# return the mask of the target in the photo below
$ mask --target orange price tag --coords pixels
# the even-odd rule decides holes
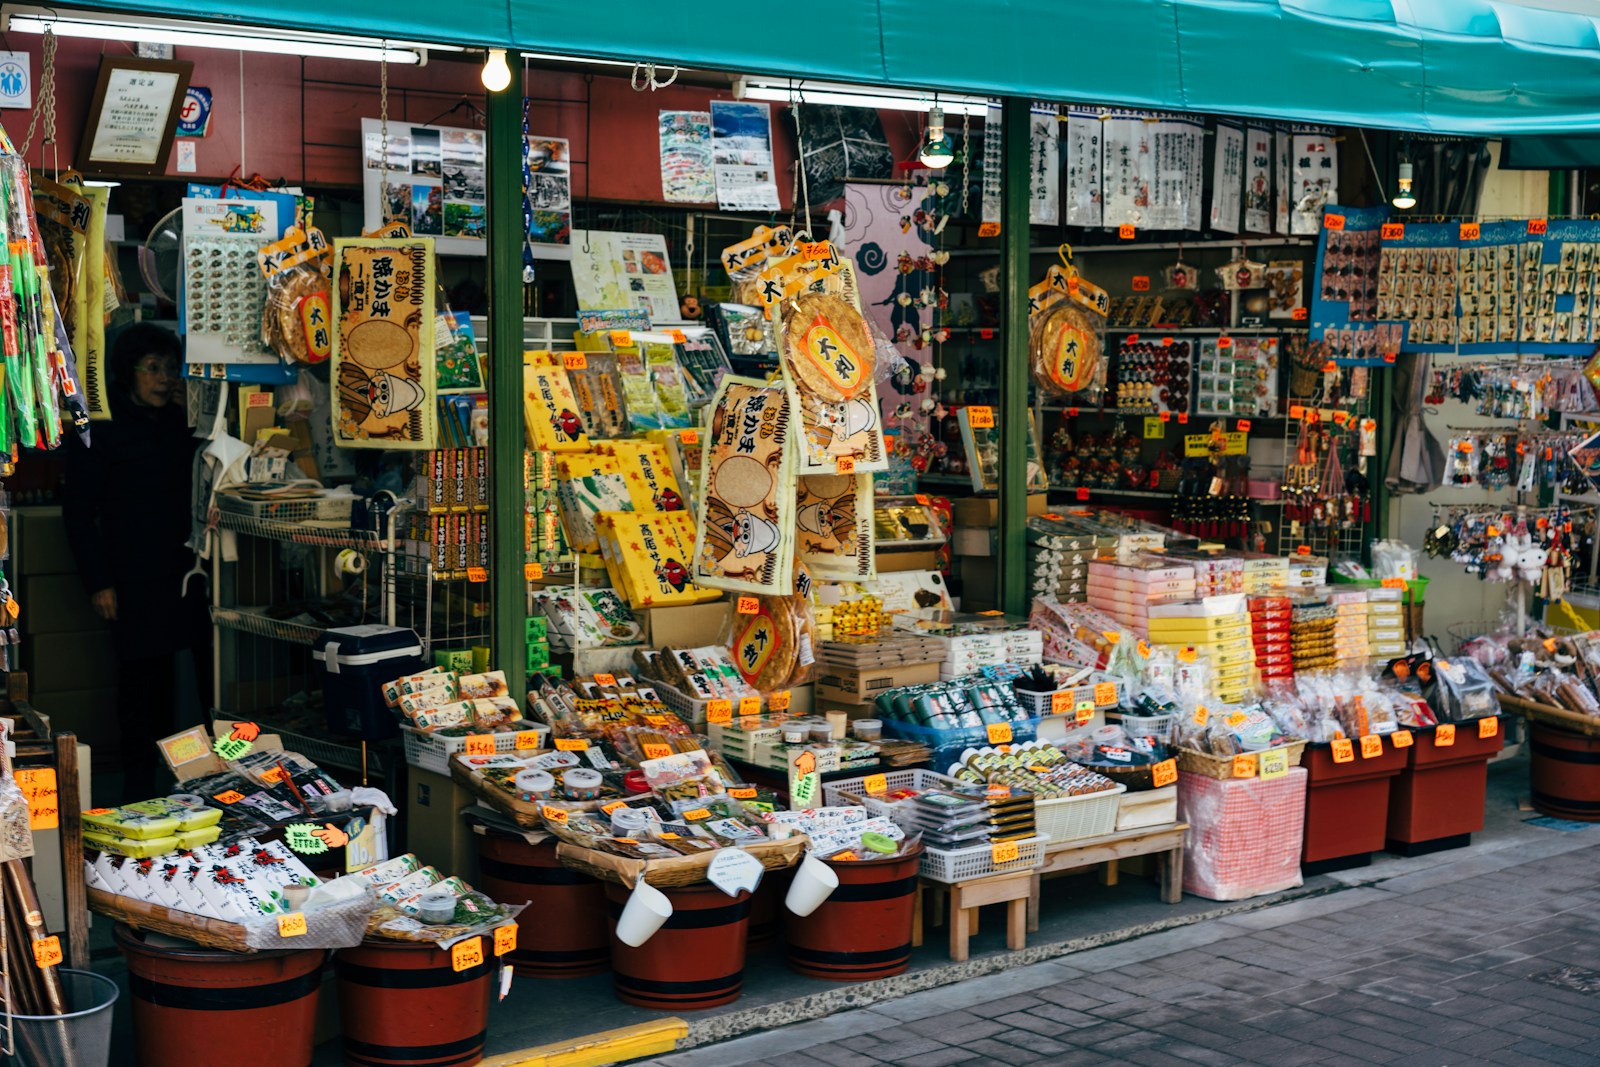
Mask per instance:
[[[1305,418],[1306,410],[1303,406],[1297,405],[1292,405],[1289,409],[1289,418],[1296,420],[1301,420]]]
[[[1548,638],[1543,642],[1543,646],[1546,651],[1552,653],[1556,651],[1557,643],[1554,638]]]
[[[792,695],[792,690],[782,690],[769,694],[768,703],[770,710],[777,712],[787,711],[791,707]]]
[[[837,458],[836,463],[836,469],[838,474],[854,474],[856,467],[856,458],[847,456],[842,456]]]
[[[1189,416],[1187,412],[1180,412],[1177,416],[1177,420],[1180,425],[1187,425],[1189,420]]]
[[[760,606],[759,601],[756,597],[750,596],[740,596],[736,602],[736,611],[740,614],[758,614]]]
[[[1322,373],[1336,373],[1339,369],[1337,362],[1329,358],[1322,366]]]
[[[1237,431],[1241,433],[1249,433],[1251,429],[1252,424],[1250,420],[1241,419],[1237,421],[1236,426]]]
[[[1226,350],[1233,347],[1233,338],[1224,336],[1217,339],[1217,346],[1219,350]]]
[[[1074,706],[1073,691],[1069,689],[1055,692],[1051,694],[1050,711],[1052,715],[1066,714],[1073,711]]]
[[[709,724],[722,724],[731,722],[733,716],[731,702],[726,699],[718,699],[710,702],[707,707],[706,719]]]
[[[1095,685],[1093,692],[1094,703],[1098,707],[1115,706],[1118,701],[1116,685],[1114,682],[1102,682]]]
[[[1392,352],[1387,352],[1382,355],[1383,362],[1386,364],[1392,364],[1396,362],[1396,354]]]
[[[285,938],[307,935],[307,922],[304,914],[300,912],[278,916],[278,928],[279,936]]]
[[[833,861],[856,861],[860,859],[855,852],[847,850],[829,858]]]
[[[464,751],[467,756],[484,756],[493,755],[496,750],[496,740],[494,735],[490,734],[468,735],[464,742]]]
[[[1528,234],[1533,235],[1545,235],[1548,230],[1548,221],[1545,219],[1528,219],[1527,230]]]
[[[563,368],[570,371],[587,369],[587,357],[585,353],[577,352],[563,354]],[[614,331],[613,336],[613,344],[624,347],[631,343],[626,331]],[[618,334],[623,338],[620,343],[616,341]]]
[[[1132,292],[1145,292],[1149,290],[1151,282],[1149,276],[1133,276],[1131,283]]]
[[[589,748],[587,740],[582,738],[557,738],[554,743],[556,750],[563,751],[585,751]],[[530,748],[536,748],[538,744],[538,733],[531,731],[526,731],[516,734],[517,749]],[[529,738],[532,742],[525,746],[523,745],[524,738]]]
[[[452,945],[451,953],[451,963],[453,972],[461,972],[484,964],[484,956],[481,936],[475,936]]]
[[[1163,411],[1159,413],[1159,421],[1163,423],[1170,422],[1172,415],[1171,411]]]
[[[1360,741],[1361,754],[1363,759],[1374,758],[1381,755],[1383,750],[1381,738],[1370,734],[1361,736]]]
[[[1255,778],[1257,773],[1257,762],[1254,754],[1239,754],[1234,757],[1232,767],[1232,778]]]
[[[663,727],[667,724],[667,717],[663,715],[648,714],[643,717],[648,725]]]
[[[685,820],[692,821],[699,821],[711,818],[712,813],[708,809],[702,808],[683,812],[682,816]]]
[[[1342,214],[1324,214],[1323,225],[1325,230],[1336,232],[1344,230],[1346,223],[1346,218]]]
[[[925,494],[916,494],[914,499],[917,504],[921,506],[929,506],[931,502],[930,498]]]
[[[1075,492],[1075,499],[1080,502],[1087,501],[1090,499],[1090,490],[1085,487],[1078,487]]]
[[[1308,308],[1301,306],[1291,310],[1291,319],[1295,321],[1306,321],[1309,317],[1309,313]]]
[[[1398,240],[1403,238],[1405,230],[1404,224],[1398,223],[1383,223],[1380,228],[1380,238],[1383,240]]]
[[[1461,223],[1459,230],[1459,238],[1463,241],[1475,241],[1479,239],[1481,230],[1479,223],[1473,222],[1471,223]]]
[[[280,783],[284,780],[285,774],[282,768],[277,767],[273,767],[261,775],[262,780],[267,784],[276,784]]]
[[[468,580],[473,583],[484,583],[488,581],[488,572],[486,568],[480,566],[468,567],[467,574]]]
[[[1391,735],[1391,742],[1393,746],[1398,749],[1410,747],[1414,744],[1414,735],[1410,730],[1402,729]]]
[[[671,329],[666,331],[668,335],[676,345],[683,345],[687,343],[687,338],[683,331],[676,329]]]
[[[1456,726],[1452,724],[1439,724],[1435,731],[1435,747],[1451,747],[1456,741]]]
[[[1178,773],[1175,759],[1169,759],[1156,764],[1152,768],[1152,782],[1157,789],[1177,781]]]
[[[615,676],[609,673],[597,673],[593,675],[594,682],[598,685],[606,687],[615,686],[617,683]]]
[[[739,702],[739,715],[742,717],[757,716],[760,712],[760,698],[756,697],[742,697]]]
[[[1499,733],[1499,723],[1497,717],[1491,716],[1478,720],[1478,737],[1481,739],[1486,739],[1494,737]]]
[[[1193,714],[1193,720],[1196,726],[1206,726],[1209,720],[1209,709],[1203,705],[1197,705]]]
[[[632,345],[632,339],[629,331],[623,330],[614,330],[609,332],[609,338],[613,347],[627,347]]]
[[[535,562],[525,563],[524,570],[526,581],[535,581],[542,580],[544,575],[542,564]]]
[[[627,806],[626,800],[617,800],[601,806],[600,810],[604,813],[608,815],[620,808]]]
[[[1179,650],[1177,657],[1180,662],[1189,663],[1193,663],[1197,661],[1197,650],[1192,647],[1186,647]]]
[[[1010,743],[1014,737],[1010,723],[992,723],[985,726],[988,739],[991,744],[999,744]]]
[[[564,809],[558,808],[548,805],[541,806],[541,813],[544,819],[548,821],[565,823],[568,818],[568,812]]]
[[[1402,578],[1383,578],[1380,583],[1381,587],[1386,588],[1393,588],[1402,590],[1406,590],[1408,587],[1406,580]]]
[[[992,844],[992,860],[997,865],[1015,862],[1021,857],[1018,842],[1004,842]]]
[[[743,787],[729,789],[729,795],[734,798],[743,800],[748,799],[755,799],[758,795],[758,790],[752,787]]]
[[[87,815],[100,815],[107,814],[114,810],[113,808],[99,807],[85,810],[82,814]],[[221,800],[221,797],[230,794],[222,794],[215,798]],[[230,803],[234,801],[223,801],[226,803]],[[242,799],[242,793],[239,798]]]
[[[880,795],[886,793],[888,789],[885,774],[880,773],[867,776],[864,780],[863,787],[867,795]]]
[[[1309,545],[1301,545],[1296,547],[1296,553],[1301,556],[1307,556],[1311,555],[1311,549]]]
[[[969,406],[967,410],[969,418],[969,425],[974,429],[992,428],[996,425],[992,407],[986,406]]]
[[[58,936],[52,935],[33,942],[33,953],[36,966],[43,969],[59,965],[64,959]]]
[[[1001,232],[1001,226],[999,222],[981,222],[977,236],[982,237],[990,237],[999,236]]]
[[[1136,234],[1136,227],[1131,224],[1120,224],[1118,232],[1119,238],[1123,240],[1131,240],[1135,238]]]
[[[991,785],[986,788],[984,796],[988,799],[1002,799],[1011,797],[1011,788],[1007,785],[1000,784],[998,785]]]
[[[1173,343],[1174,339],[1169,336],[1162,337],[1160,342],[1162,347],[1170,347]]]
[[[213,798],[224,805],[232,805],[244,799],[244,794],[234,790],[230,790],[216,795]],[[88,812],[85,814],[93,814],[97,812]],[[109,811],[110,809],[103,809]],[[102,809],[96,809],[98,811]]]
[[[697,430],[691,429],[685,429],[680,434],[680,442],[684,444],[694,445],[699,443],[699,434]]]
[[[494,929],[494,954],[499,957],[515,950],[517,943],[518,927],[514,922]]]
[[[646,759],[656,759],[669,757],[672,753],[671,746],[664,744],[643,744],[643,751]]]

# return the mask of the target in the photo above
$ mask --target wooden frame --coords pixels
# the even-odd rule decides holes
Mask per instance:
[[[123,55],[102,55],[97,79],[83,131],[76,164],[83,172],[139,176],[162,176],[166,172],[181,108],[193,69],[193,62],[146,59]],[[121,106],[119,102],[166,109],[159,128],[159,141],[154,147],[154,158],[126,158],[113,154],[93,154],[104,121],[111,118],[130,124],[139,122],[138,113]],[[141,73],[175,77],[170,98],[164,99],[160,85],[132,87],[121,85],[127,76]],[[112,92],[114,78],[119,84],[108,113],[107,96]],[[146,137],[157,133],[157,128],[153,125],[138,131]],[[126,95],[138,94],[142,90],[147,99],[127,100]]]

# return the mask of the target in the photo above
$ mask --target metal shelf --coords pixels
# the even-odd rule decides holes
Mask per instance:
[[[241,608],[212,606],[211,617],[214,624],[224,628],[290,643],[311,646],[317,636],[325,630],[324,626],[277,619],[268,616],[264,612]]]
[[[1263,237],[1218,238],[1180,241],[1150,242],[1129,241],[1102,245],[1072,244],[1073,255],[1103,252],[1171,251],[1216,249],[1221,250],[1243,247],[1312,247],[1317,239],[1305,237]],[[971,256],[986,255],[998,257],[1002,249],[996,248],[963,248],[950,250],[952,256]],[[1058,254],[1058,245],[1030,246],[1029,255]]]
[[[354,549],[360,551],[390,551],[396,547],[396,542],[373,533],[353,530],[346,524],[331,523],[325,526],[312,521],[292,522],[255,518],[227,512],[218,512],[218,528],[250,536],[319,547]]]
[[[1230,336],[1275,334],[1291,327],[1193,327],[1171,328],[1157,325],[1141,327],[1107,327],[1105,332],[1109,334],[1138,334],[1147,332],[1164,336],[1226,335]]]

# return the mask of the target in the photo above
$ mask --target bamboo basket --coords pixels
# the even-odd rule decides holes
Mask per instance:
[[[1531,721],[1535,721],[1554,728],[1590,737],[1600,737],[1600,719],[1562,708],[1543,704],[1512,695],[1500,694],[1499,701],[1502,709],[1516,713]]]
[[[1180,770],[1220,780],[1233,779],[1233,755],[1215,756],[1187,748],[1177,748],[1176,753]],[[1299,765],[1302,752],[1306,744],[1305,740],[1297,740],[1270,751],[1284,751],[1287,755],[1287,765],[1291,767]],[[1248,753],[1257,756],[1261,753]]]
[[[655,887],[681,888],[705,882],[707,869],[720,850],[692,856],[647,860],[630,859],[563,842],[557,846],[557,856],[566,867],[604,881],[632,887],[641,877]],[[756,857],[766,870],[780,870],[797,864],[809,842],[803,834],[779,841],[770,841],[738,846],[744,851]]]

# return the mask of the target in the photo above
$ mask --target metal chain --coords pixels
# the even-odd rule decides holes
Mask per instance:
[[[964,109],[962,132],[963,136],[962,145],[962,176],[960,206],[961,215],[965,215],[967,210],[967,199],[969,188],[970,156],[970,111]]]
[[[387,151],[389,142],[388,121],[388,81],[387,40],[380,58],[380,158],[379,162],[380,182],[380,217],[385,224],[398,217],[393,213],[391,199],[389,193],[389,163]]]
[[[42,41],[43,61],[40,79],[39,99],[33,113],[22,149],[22,155],[26,158],[42,116],[45,120],[46,136],[43,144],[55,146],[56,114],[56,96],[55,59],[58,40],[47,24]]]

